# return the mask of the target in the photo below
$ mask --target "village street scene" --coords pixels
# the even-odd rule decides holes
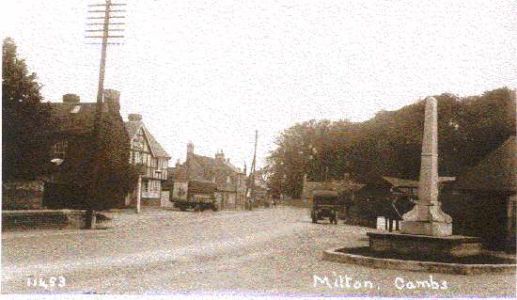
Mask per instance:
[[[2,143],[1,293],[5,295],[159,295],[226,298],[259,297],[444,297],[516,298],[517,147],[515,54],[507,37],[515,34],[514,7],[510,1],[494,5],[487,1],[457,3],[450,5],[423,2],[355,4],[351,1],[320,3],[284,1],[242,4],[232,0],[219,2],[94,0],[77,3],[61,0],[49,3],[25,0],[2,7]]]

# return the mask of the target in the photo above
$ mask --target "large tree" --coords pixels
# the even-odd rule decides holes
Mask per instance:
[[[362,183],[379,176],[392,176],[413,179],[417,179],[419,172],[424,116],[424,101],[419,101],[395,111],[381,111],[373,118],[364,122],[352,123],[345,120],[332,122],[327,120],[313,120],[295,125],[285,130],[276,140],[277,148],[272,151],[268,161],[268,169],[270,173],[270,186],[277,194],[282,192],[298,198],[302,188],[302,180],[305,173],[312,180],[338,179],[343,177],[344,172],[350,173]],[[435,96],[438,100],[440,176],[457,176],[495,149],[511,135],[516,133],[515,116],[516,107],[515,92],[507,88],[500,88],[481,95],[461,98],[452,94],[444,94]]]
[[[35,73],[29,73],[26,63],[23,59],[18,58],[16,45],[11,38],[7,38],[3,41],[2,58],[2,159],[3,166],[2,170],[3,180],[18,179],[34,179],[45,167],[45,152],[41,149],[46,149],[45,140],[42,135],[49,123],[49,108],[47,104],[42,103],[42,97],[40,93],[41,85],[36,81],[37,77]]]

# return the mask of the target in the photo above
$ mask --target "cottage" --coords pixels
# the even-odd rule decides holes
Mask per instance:
[[[141,205],[146,206],[169,206],[169,197],[168,192],[162,192],[162,183],[167,180],[168,161],[170,160],[170,156],[156,140],[146,127],[142,120],[142,116],[138,114],[129,114],[128,119],[125,125],[130,141],[130,155],[129,160],[131,164],[140,167],[141,175]],[[136,205],[138,188],[134,192],[126,197],[126,205]]]
[[[222,150],[216,153],[214,158],[200,155],[194,153],[194,146],[191,142],[187,146],[187,154],[186,161],[182,164],[178,163],[174,169],[174,176],[170,176],[173,183],[173,188],[172,197],[179,197],[179,192],[188,189],[182,197],[193,197],[198,193],[192,188],[195,186],[205,186],[204,191],[210,190],[206,183],[211,183],[215,184],[214,197],[215,197],[217,206],[221,209],[234,209],[243,208],[245,203],[246,183],[246,174],[242,171],[231,164],[229,159],[225,158],[224,154]]]
[[[448,207],[454,222],[453,229],[455,233],[482,237],[486,245],[494,249],[503,249],[515,251],[516,235],[517,169],[517,162],[516,157],[517,149],[516,136],[511,136],[501,145],[483,159],[475,166],[459,176],[454,188],[462,193],[462,197],[456,197],[449,200],[445,199],[444,206]]]
[[[14,208],[86,208],[87,202],[88,188],[93,180],[92,167],[91,163],[94,155],[95,138],[93,134],[96,106],[95,102],[85,103],[80,101],[80,97],[74,94],[65,94],[62,103],[49,103],[50,109],[50,121],[53,128],[48,132],[41,133],[49,142],[50,147],[47,151],[48,155],[48,162],[45,167],[46,173],[39,175],[40,180],[29,183],[17,182],[13,184],[5,183],[3,191],[3,208]],[[124,152],[128,143],[128,137],[124,129],[123,121],[120,115],[120,92],[107,89],[104,93],[99,125],[99,139],[104,141],[96,154],[107,165],[115,165],[119,162],[127,159],[128,154]],[[100,200],[97,208],[120,206],[124,205],[124,187],[116,184],[108,188],[109,192],[99,196]],[[103,166],[103,175],[110,176],[112,170]],[[97,180],[98,184],[110,184],[108,180]]]
[[[216,185],[214,182],[205,180],[200,181],[198,180],[188,180],[186,164],[182,165],[177,161],[175,168],[169,168],[169,179],[165,188],[171,190],[171,201],[187,201],[198,202],[210,202],[215,199]]]

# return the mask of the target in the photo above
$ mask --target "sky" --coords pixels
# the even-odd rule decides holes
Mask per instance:
[[[121,113],[126,120],[128,113],[140,113],[147,127],[172,157],[170,164],[185,159],[187,142],[192,141],[198,154],[212,156],[221,148],[237,167],[251,164],[255,130],[259,131],[258,148],[258,166],[264,165],[267,154],[275,147],[274,140],[282,131],[298,122],[315,119],[363,121],[372,117],[380,110],[395,110],[427,96],[449,92],[460,96],[473,95],[504,86],[517,88],[517,6],[514,1],[423,1],[268,0],[254,1],[230,0],[119,0],[114,2],[127,3],[123,44],[108,47],[105,87],[121,91]],[[100,52],[100,45],[89,45],[85,35],[88,5],[104,2],[100,0],[77,1],[69,0],[18,0],[0,2],[1,37],[11,36],[17,44],[19,56],[25,59],[30,71],[36,72],[46,101],[59,102],[66,93],[77,93],[83,102],[93,102],[96,98]]]

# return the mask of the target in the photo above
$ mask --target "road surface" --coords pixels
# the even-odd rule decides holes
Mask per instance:
[[[278,295],[314,296],[319,295],[350,296],[357,295],[380,296],[473,296],[510,297],[515,295],[515,275],[477,275],[471,276],[374,269],[360,266],[321,261],[322,251],[330,248],[367,245],[366,233],[369,229],[363,227],[346,225],[312,224],[305,208],[279,207],[251,211],[189,212],[148,209],[139,215],[127,211],[114,214],[108,229],[75,231],[55,230],[16,232],[7,232],[2,235],[2,293],[75,293],[116,294],[163,294],[178,293]],[[410,281],[429,280],[430,276],[437,282],[446,282],[446,289],[420,288],[416,289],[400,288]],[[325,276],[332,282],[340,276],[349,283],[337,288],[321,283]]]

